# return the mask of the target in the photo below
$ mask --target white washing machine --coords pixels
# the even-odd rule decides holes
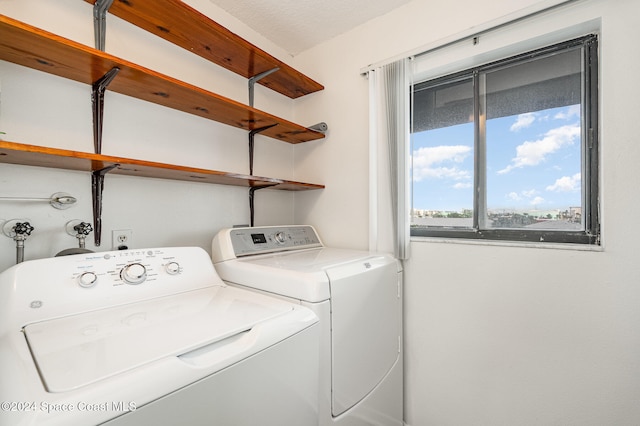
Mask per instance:
[[[200,248],[183,247],[91,253],[23,262],[0,273],[0,425],[225,425],[317,425],[318,375],[317,371],[319,328],[318,318],[312,311],[299,305],[226,285],[216,274],[208,254]]]
[[[401,426],[403,422],[402,294],[402,273],[399,262],[390,255],[325,247],[312,226],[282,226],[276,227],[232,228],[220,231],[213,240],[212,251],[214,265],[220,276],[227,283],[294,301],[314,311],[319,318],[321,326],[319,416],[321,426],[358,426],[362,425]]]

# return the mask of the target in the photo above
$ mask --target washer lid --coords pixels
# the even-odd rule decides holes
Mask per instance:
[[[256,324],[291,311],[294,305],[235,288],[216,286],[132,304],[119,306],[27,325],[24,330],[30,350],[39,370],[46,389],[50,392],[63,392],[78,388],[160,359],[178,355],[251,329]]]

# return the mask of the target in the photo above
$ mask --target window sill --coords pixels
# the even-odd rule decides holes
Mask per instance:
[[[486,246],[512,247],[523,248],[546,249],[582,251],[596,252],[603,252],[605,248],[601,245],[578,244],[562,243],[552,243],[530,242],[491,240],[481,240],[457,238],[423,237],[414,236],[409,239],[413,243],[426,243],[449,244],[475,245]]]

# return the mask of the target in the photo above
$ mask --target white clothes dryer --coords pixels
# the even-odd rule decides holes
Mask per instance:
[[[216,274],[208,254],[203,249],[183,247],[89,253],[23,262],[0,273],[0,425],[178,425],[300,425],[313,426],[317,424],[319,326],[317,315],[302,306],[226,285]]]
[[[402,289],[402,271],[399,262],[390,255],[325,247],[312,226],[276,226],[272,227],[233,228],[221,230],[212,241],[212,255],[215,267],[222,279],[229,284],[294,301],[313,310],[319,318],[321,327],[320,360],[319,425],[324,426],[401,426],[403,422]]]

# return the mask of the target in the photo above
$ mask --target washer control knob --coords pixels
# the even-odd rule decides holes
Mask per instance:
[[[121,271],[120,275],[123,281],[129,284],[140,284],[146,280],[146,267],[140,263],[133,263],[124,267]]]
[[[173,261],[166,264],[165,267],[166,272],[170,275],[175,275],[179,273],[180,271],[180,266],[178,262]]]
[[[283,231],[279,231],[275,233],[274,237],[275,241],[279,244],[284,244],[286,240],[286,236],[284,232]]]
[[[97,275],[93,272],[83,272],[78,278],[78,282],[80,286],[84,288],[88,288],[92,287],[96,284],[97,280]]]

